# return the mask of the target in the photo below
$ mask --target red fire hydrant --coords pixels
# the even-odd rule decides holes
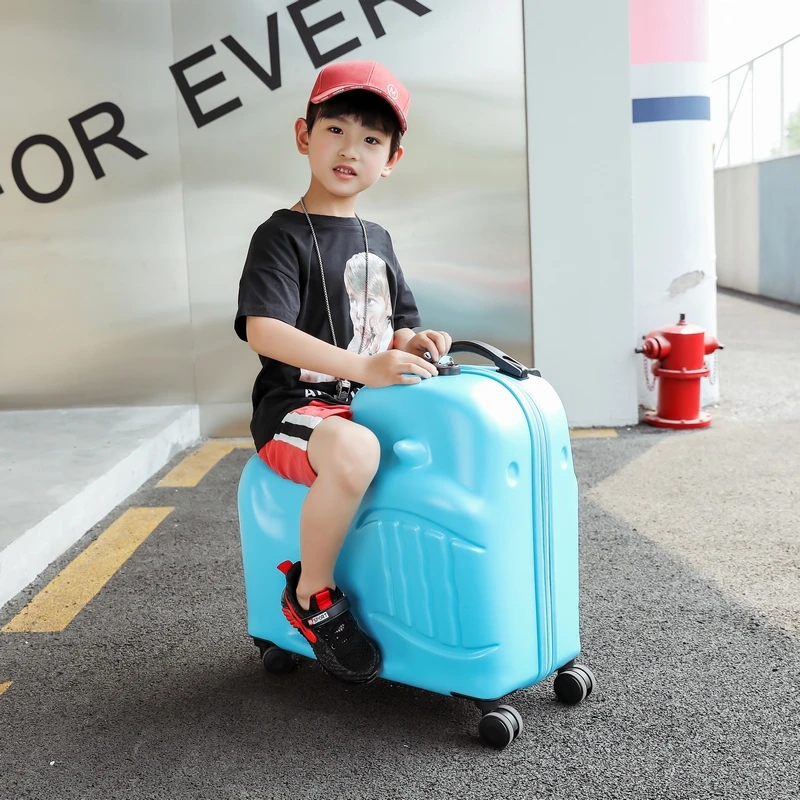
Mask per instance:
[[[702,328],[686,322],[684,313],[677,324],[652,331],[644,339],[643,345],[635,349],[635,353],[643,353],[645,358],[657,361],[652,370],[652,374],[659,379],[657,411],[645,412],[644,421],[653,426],[665,428],[687,429],[708,427],[711,423],[710,415],[701,411],[701,379],[709,375],[710,371],[704,357],[724,348],[716,338],[706,334]]]

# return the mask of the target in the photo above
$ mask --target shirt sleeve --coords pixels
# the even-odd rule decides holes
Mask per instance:
[[[418,327],[422,324],[415,298],[405,279],[402,269],[392,247],[392,255],[396,272],[396,282],[397,286],[393,320],[394,330]]]
[[[239,284],[238,309],[234,325],[235,332],[242,340],[247,341],[246,320],[247,316],[261,316],[274,318],[295,326],[300,309],[300,291],[299,256],[289,236],[279,229],[263,224],[253,235]]]

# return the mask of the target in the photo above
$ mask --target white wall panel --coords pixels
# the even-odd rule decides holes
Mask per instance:
[[[635,376],[634,289],[631,154],[630,38],[627,0],[588,3],[583,0],[528,0],[525,4],[526,54],[535,363],[563,398],[571,425],[620,425],[638,421]]]
[[[714,175],[717,265],[718,279],[720,286],[754,294],[759,294],[760,257],[759,164],[753,164],[739,167],[717,170]]]

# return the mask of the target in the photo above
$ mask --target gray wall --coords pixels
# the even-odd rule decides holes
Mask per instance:
[[[759,219],[760,223],[759,270],[759,294],[800,304],[800,156],[762,163],[759,170]]]
[[[715,176],[716,225],[719,285],[778,300],[800,304],[800,155],[747,165],[717,170]]]
[[[89,4],[76,0],[9,1],[0,9],[0,86],[6,107],[0,137],[0,405],[19,408],[104,405],[199,403],[206,434],[240,433],[247,429],[250,389],[258,366],[256,356],[232,334],[238,280],[251,233],[275,208],[291,206],[308,184],[307,162],[293,149],[292,123],[302,112],[316,72],[308,34],[292,20],[289,1],[241,0],[225,3],[195,0],[131,0]],[[412,102],[406,156],[395,174],[365,196],[358,211],[390,229],[403,266],[419,300],[425,325],[447,328],[456,336],[490,340],[524,361],[532,360],[530,266],[521,0],[379,3],[372,24],[357,0],[319,0],[301,12],[308,27],[341,13],[343,19],[315,36],[312,43],[324,54],[344,46],[340,59],[380,59],[411,88]],[[218,81],[196,98],[199,127],[175,84],[169,67],[196,54],[196,63],[182,71],[190,85]],[[83,152],[77,136],[92,140],[112,129],[112,114],[124,114],[123,140]],[[279,51],[280,87],[271,61],[267,17],[274,15]],[[264,68],[260,78],[234,52],[237,42]],[[66,192],[64,161],[75,175]],[[11,159],[21,155],[15,177]]]

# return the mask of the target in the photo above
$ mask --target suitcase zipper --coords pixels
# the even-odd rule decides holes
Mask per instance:
[[[543,674],[549,674],[553,663],[555,648],[555,628],[553,602],[554,591],[551,564],[551,553],[552,525],[550,516],[545,513],[551,501],[551,485],[549,471],[540,456],[538,460],[541,475],[540,484],[542,490],[540,519],[542,532],[542,549],[544,584],[543,588],[545,615],[544,635],[540,637],[540,650],[544,667]],[[531,413],[526,415],[531,435],[531,448],[535,440],[541,442],[542,452],[549,453],[549,437],[541,414],[529,394],[518,386],[519,381],[506,377],[492,369],[462,366],[462,371],[487,376],[499,382],[513,394],[523,408],[529,409]],[[533,512],[537,512],[532,493]],[[538,432],[538,436],[534,437],[533,424]],[[534,468],[534,455],[532,451],[532,471]]]
[[[553,661],[555,649],[555,625],[553,603],[554,592],[552,562],[552,516],[548,511],[551,506],[551,488],[550,473],[546,461],[540,456],[538,460],[541,478],[541,503],[540,518],[543,535],[542,539],[543,569],[545,577],[545,590],[546,648],[544,654],[544,663],[548,674]],[[541,444],[542,452],[546,454],[550,452],[547,428],[537,407],[526,391],[510,386],[512,392],[532,412],[531,417],[535,420],[539,433],[538,440]]]

